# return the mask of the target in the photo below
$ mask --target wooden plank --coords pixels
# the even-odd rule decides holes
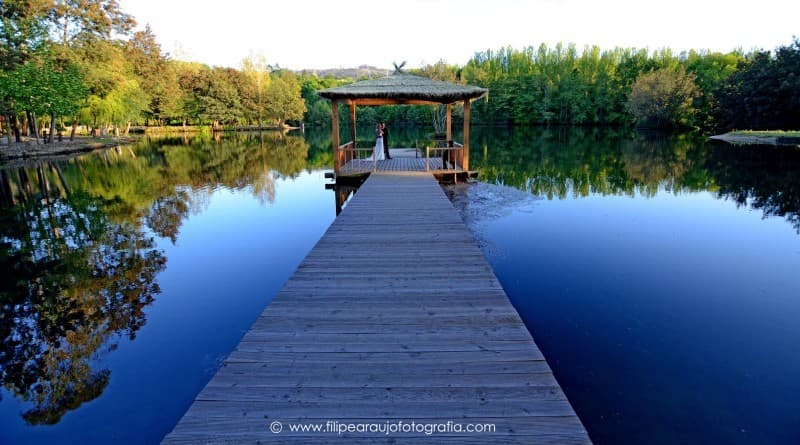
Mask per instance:
[[[323,363],[346,362],[369,361],[375,363],[403,365],[404,364],[412,365],[418,363],[442,363],[455,364],[465,361],[494,361],[498,362],[521,361],[544,358],[538,349],[501,351],[445,351],[359,352],[305,352],[299,353],[266,351],[249,348],[245,350],[238,347],[228,357],[227,362],[261,362],[270,363],[282,361],[296,361],[300,360],[310,363]]]
[[[231,395],[219,392],[216,397],[201,400],[206,417],[246,417],[266,419],[273,418],[283,419],[336,418],[344,413],[353,418],[372,417],[377,413],[386,418],[420,418],[420,412],[426,412],[437,417],[448,417],[452,419],[477,416],[511,418],[546,416],[560,417],[572,414],[572,408],[567,400],[537,397],[526,400],[501,400],[489,401],[474,397],[468,399],[441,401],[423,401],[415,400],[399,402],[393,398],[382,401],[298,401],[277,403],[254,398],[248,393],[249,387],[243,391],[238,389],[227,392]],[[273,417],[277,406],[280,411],[280,417]]]
[[[191,416],[186,419],[185,425],[181,425],[164,443],[274,443],[278,444],[339,443],[355,444],[378,443],[428,444],[435,443],[481,444],[492,443],[515,444],[585,444],[590,443],[579,421],[573,416],[534,416],[514,418],[464,417],[453,419],[439,416],[414,419],[388,419],[384,417],[364,418],[336,418],[338,424],[359,423],[375,423],[383,425],[387,422],[403,422],[419,421],[432,424],[446,424],[450,422],[461,424],[486,424],[494,427],[494,431],[480,434],[438,433],[434,435],[403,433],[388,435],[384,433],[346,433],[340,435],[336,433],[292,432],[289,427],[293,419],[254,419],[249,416],[227,417],[199,417]],[[281,434],[270,433],[269,423],[273,421],[280,421],[283,427]],[[329,419],[306,418],[302,424],[312,424],[316,420],[323,426]],[[226,433],[232,429],[235,433]]]
[[[514,433],[514,435],[492,434],[474,435],[448,436],[441,434],[437,434],[434,439],[426,435],[399,438],[395,436],[388,438],[384,436],[376,437],[356,437],[352,434],[345,434],[339,435],[334,432],[329,434],[319,434],[315,437],[311,436],[299,436],[293,433],[282,436],[271,435],[266,432],[250,431],[233,435],[219,435],[210,430],[200,438],[194,435],[186,435],[179,433],[170,436],[169,440],[163,443],[196,445],[200,442],[204,445],[216,445],[242,443],[250,443],[257,444],[266,443],[278,445],[285,444],[327,444],[340,442],[354,445],[377,444],[420,444],[428,445],[432,443],[443,444],[484,445],[488,442],[497,442],[509,445],[578,445],[590,443],[583,435],[570,432],[556,435],[543,433],[535,435],[528,435],[524,433]]]
[[[351,443],[590,443],[587,435],[546,362],[463,223],[431,174],[391,174],[375,173],[370,176],[238,344],[163,443],[326,443],[334,439]],[[434,436],[415,434],[335,434],[289,431],[271,434],[268,423],[276,419],[287,421],[389,422],[402,419],[437,422],[491,422],[497,429],[490,435],[444,433]],[[396,164],[379,163],[379,170],[424,165],[424,159],[395,157]]]
[[[362,361],[330,363],[321,366],[315,363],[311,364],[301,361],[292,362],[242,363],[228,363],[224,365],[230,374],[245,374],[251,377],[255,381],[262,378],[268,378],[277,374],[302,374],[326,372],[334,373],[348,372],[351,366],[357,366],[361,372],[366,373],[385,372],[385,365],[376,363]],[[550,369],[544,359],[535,359],[510,362],[466,361],[454,364],[432,363],[420,363],[414,366],[393,371],[395,372],[454,375],[469,374],[478,374],[493,371],[501,374],[510,373],[536,373],[549,372]],[[449,397],[461,392],[473,391],[478,392],[484,392],[495,387],[483,386],[479,388],[463,388],[458,391],[450,387]],[[411,394],[417,391],[420,395],[430,391],[438,391],[445,387],[436,387],[432,386],[424,388],[413,388],[406,390]],[[514,388],[512,390],[528,394],[535,389],[529,388]],[[382,391],[392,391],[396,388],[378,388]],[[236,386],[245,386],[248,382],[239,382]],[[330,398],[339,392],[331,390]],[[365,391],[362,396],[366,397],[371,391]],[[501,392],[505,393],[510,390],[504,387]],[[559,393],[559,397],[563,397],[563,393]],[[324,388],[319,390],[324,392]]]
[[[203,393],[203,398],[197,400],[218,401],[230,400],[275,403],[300,403],[312,401],[316,403],[331,402],[356,402],[369,404],[384,403],[405,403],[412,402],[423,403],[427,401],[442,402],[464,401],[473,402],[527,402],[534,398],[541,400],[566,400],[558,386],[526,388],[510,387],[471,388],[435,387],[421,388],[417,387],[407,388],[340,388],[254,387],[236,385],[231,387],[225,386],[212,386]],[[269,374],[265,377],[271,377],[275,374]]]

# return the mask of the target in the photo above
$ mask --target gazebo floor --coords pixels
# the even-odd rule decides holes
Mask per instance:
[[[349,161],[343,165],[340,171],[340,175],[346,175],[364,173],[375,171],[380,172],[425,172],[430,170],[433,173],[459,173],[464,171],[459,165],[448,165],[448,168],[442,168],[442,161],[439,157],[428,160],[414,148],[391,148],[390,153],[392,159],[380,160],[375,162],[370,159]]]

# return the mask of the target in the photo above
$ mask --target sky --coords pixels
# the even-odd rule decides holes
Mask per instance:
[[[516,48],[539,44],[574,43],[580,48],[586,45],[597,45],[604,49],[627,47],[655,49],[669,47],[676,53],[693,48],[725,52],[740,48],[746,51],[756,48],[771,50],[791,43],[793,35],[800,37],[800,0],[725,0],[675,0],[656,2],[641,0],[433,0],[355,1],[313,0],[276,1],[270,0],[120,0],[123,10],[135,17],[141,29],[148,23],[165,51],[175,59],[198,61],[211,65],[237,67],[250,55],[264,55],[268,63],[290,69],[345,68],[366,65],[390,69],[393,62],[407,61],[407,67],[417,67],[439,61],[463,65],[477,52],[509,45]]]

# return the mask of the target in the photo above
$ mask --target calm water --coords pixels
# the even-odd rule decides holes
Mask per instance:
[[[800,234],[800,150],[709,145],[690,137],[660,137],[596,130],[473,130],[471,160],[482,172],[482,184],[447,188],[596,443],[797,443],[800,439],[800,323]],[[4,170],[0,222],[0,259],[4,272],[0,292],[0,396],[0,443],[155,443],[169,431],[235,344],[335,217],[348,191],[325,191],[323,172],[331,167],[328,131],[311,129],[305,136],[163,139],[55,163]],[[395,130],[397,144],[410,145],[425,132]]]

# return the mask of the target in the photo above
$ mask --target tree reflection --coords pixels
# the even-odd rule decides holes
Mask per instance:
[[[725,145],[715,145],[709,148],[706,166],[713,174],[717,189],[717,194],[720,198],[733,200],[739,206],[748,206],[762,211],[764,217],[775,216],[784,217],[800,234],[800,148],[762,146],[754,147],[733,147]]]
[[[103,202],[82,192],[53,197],[43,166],[34,169],[40,179],[38,193],[29,181],[31,169],[19,169],[16,174],[19,205],[0,210],[0,220],[3,230],[0,239],[0,264],[5,272],[0,283],[0,379],[4,387],[17,397],[34,405],[21,415],[29,424],[55,424],[68,411],[99,396],[108,383],[111,373],[107,370],[93,370],[92,361],[99,352],[114,348],[116,337],[124,335],[132,339],[146,321],[143,310],[159,291],[154,276],[163,269],[166,260],[137,225],[110,221],[105,211]]]
[[[260,135],[244,133],[231,135],[217,139],[207,134],[190,139],[182,137],[147,140],[129,150],[109,150],[103,153],[77,158],[63,167],[67,182],[107,201],[113,217],[120,220],[144,219],[146,225],[154,232],[175,242],[179,234],[182,222],[190,215],[204,210],[212,191],[221,187],[237,190],[249,189],[262,204],[273,203],[275,198],[275,182],[282,178],[295,177],[307,168],[308,144],[300,137],[271,132]]]
[[[800,150],[789,147],[741,147],[707,143],[704,138],[689,134],[630,133],[623,131],[593,128],[517,129],[513,131],[476,128],[471,156],[484,181],[503,184],[549,198],[584,197],[591,194],[655,196],[660,190],[676,193],[700,191],[712,191],[722,199],[732,199],[739,205],[746,205],[764,212],[764,216],[783,216],[800,232]]]
[[[283,177],[294,177],[307,168],[308,144],[301,138],[279,134],[243,135],[216,140],[209,136],[146,141],[136,146],[106,150],[58,163],[41,163],[0,170],[0,264],[5,272],[0,280],[0,383],[13,395],[31,406],[21,415],[30,424],[55,424],[69,411],[100,396],[112,377],[109,369],[97,369],[97,357],[115,348],[121,338],[133,339],[146,322],[145,309],[160,291],[155,277],[166,267],[166,257],[156,246],[153,234],[177,242],[183,220],[206,207],[211,192],[219,187],[248,190],[265,204],[275,200],[275,181]]]

